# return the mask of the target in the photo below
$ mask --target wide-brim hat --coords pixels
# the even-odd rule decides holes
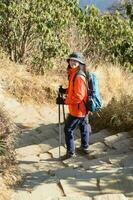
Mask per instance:
[[[85,64],[85,60],[84,57],[81,53],[77,52],[73,52],[72,55],[71,53],[67,59],[67,61],[68,63],[70,59],[77,61],[82,64]]]

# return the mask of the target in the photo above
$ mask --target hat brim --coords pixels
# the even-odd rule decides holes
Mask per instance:
[[[77,61],[82,64],[84,64],[86,63],[81,60],[74,57],[70,57],[72,58],[68,58],[67,61],[68,63],[70,60],[74,60]]]

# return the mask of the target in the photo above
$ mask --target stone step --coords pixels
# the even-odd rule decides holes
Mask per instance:
[[[86,196],[93,197],[99,194],[119,194],[121,193],[128,197],[132,197],[133,195],[133,189],[132,191],[133,185],[133,180],[132,173],[130,174],[120,174],[112,173],[111,175],[103,177],[97,178],[80,179],[82,178],[80,177],[79,179],[75,178],[68,178],[63,180],[62,178],[60,181],[61,185],[66,196],[73,196],[77,195],[77,194]]]
[[[93,200],[127,200],[129,199],[122,194],[106,194],[104,195],[99,195],[93,198]]]
[[[110,154],[112,155],[107,155],[100,158],[98,158],[90,160],[86,160],[82,165],[84,169],[96,169],[100,167],[102,168],[102,166],[104,167],[105,165],[109,167],[109,166],[112,167],[128,167],[133,166],[133,156],[131,152],[124,154],[117,154],[117,152],[114,152],[114,155]]]
[[[128,198],[127,198],[122,194],[106,194],[104,195],[100,195],[93,197],[93,200],[113,200],[111,199],[116,200],[128,200]],[[90,197],[76,196],[72,197],[68,197],[54,198],[49,200],[92,200],[92,198]]]
[[[51,139],[43,140],[39,145],[41,149],[41,153],[48,152],[49,150],[59,146],[59,141],[55,138],[49,138]]]
[[[56,124],[52,125],[51,124],[49,125],[42,125],[36,129],[37,134],[36,135],[37,138],[41,141],[52,138],[58,138],[58,132],[56,131],[58,127],[57,126]]]
[[[81,195],[72,197],[71,196],[67,197],[53,198],[48,200],[92,200],[92,198],[90,197],[79,196]]]
[[[24,189],[24,188],[26,189],[30,189],[32,190],[36,187],[42,184],[47,180],[50,178],[50,177],[47,172],[43,171],[37,171],[33,173],[27,173],[26,172],[25,177],[24,179],[21,187]]]
[[[27,129],[25,130],[24,130],[19,133],[18,132],[17,138],[17,142],[15,146],[15,148],[18,148],[31,145],[40,143],[40,140],[36,137],[37,133],[35,130]]]
[[[17,191],[13,193],[11,199],[12,200],[32,200],[31,195],[31,193],[27,191]]]
[[[127,132],[120,132],[122,133],[118,133],[114,135],[109,136],[104,139],[104,143],[111,148],[115,148],[115,146],[113,145],[118,144],[116,143],[129,138],[132,136]]]
[[[124,139],[113,144],[113,148],[120,152],[126,153],[127,152],[132,151],[133,147],[133,138],[128,138],[130,139]]]
[[[96,158],[99,157],[103,157],[105,154],[106,156],[106,154],[108,147],[102,142],[97,142],[89,146],[89,152],[90,150],[89,156],[92,157]]]
[[[48,179],[50,180],[46,181],[39,185],[35,188],[34,189],[31,194],[31,196],[32,200],[43,200],[47,199],[46,200],[51,198],[60,197],[64,195],[62,189],[59,187],[58,180],[54,179]]]
[[[57,148],[54,148],[48,151],[52,156],[54,158],[59,158],[59,151],[59,147],[55,147]],[[60,156],[64,156],[66,153],[66,148],[62,146],[60,146],[60,153],[61,155]]]
[[[89,160],[88,159],[88,158],[83,156],[77,155],[76,157],[67,159],[62,161],[66,166],[71,167],[77,168],[78,167],[83,167],[83,163]]]
[[[99,188],[101,192],[102,193],[107,194],[111,193],[109,194],[116,193],[122,193],[127,197],[132,197],[133,195],[133,178],[132,173],[130,174],[124,174],[118,175],[115,173],[110,176],[103,177],[99,179]]]
[[[40,146],[35,144],[36,145],[23,146],[25,147],[18,148],[15,150],[17,155],[18,160],[20,157],[20,159],[25,157],[33,155],[33,156],[36,155],[40,154],[41,153],[41,149]]]
[[[69,178],[65,180],[61,179],[60,182],[61,185],[63,189],[65,195],[69,197],[70,196],[85,196],[90,197],[100,194],[100,192],[97,186],[97,179],[91,178],[87,180],[83,179],[81,179]]]
[[[127,169],[121,168],[115,168],[114,166],[110,166],[110,168],[106,166],[103,169],[99,168],[91,170],[86,170],[81,168],[80,170],[80,168],[66,167],[59,170],[54,170],[54,169],[50,171],[50,175],[55,176],[59,179],[65,179],[72,178],[83,179],[85,180],[91,178],[98,178],[108,176],[112,174],[117,173],[118,175],[121,174],[126,173],[124,174],[129,174],[133,173],[133,168],[131,169],[132,168]]]
[[[43,181],[43,182],[39,184],[39,183],[33,188],[28,187],[24,189],[25,188],[19,189],[15,192],[14,193],[12,196],[11,200],[40,200],[56,198],[63,196],[63,193],[58,184],[58,180],[54,179],[51,179],[51,178],[47,181]]]
[[[104,129],[96,133],[90,135],[90,144],[93,144],[98,142],[102,142],[105,140],[103,139],[111,135],[111,133],[106,129]]]
[[[35,165],[38,170],[38,171],[42,171],[50,173],[51,171],[55,170],[59,170],[63,168],[64,168],[64,164],[58,160],[58,162],[55,158],[55,160],[51,159],[47,160],[44,160],[39,163],[35,164]]]
[[[109,161],[111,164],[123,167],[133,167],[133,155],[131,151],[130,153],[122,154],[114,155],[110,155],[109,157]]]

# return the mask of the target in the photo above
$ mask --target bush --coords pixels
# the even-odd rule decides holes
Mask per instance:
[[[13,142],[14,144],[13,136],[15,133],[16,132],[15,127],[11,122],[9,118],[4,110],[0,108],[0,149],[1,167],[6,168],[10,163],[14,162],[13,145],[14,147]]]
[[[18,133],[18,130],[15,125],[11,122],[11,120],[5,111],[0,107],[0,174],[3,178],[4,176],[4,180],[7,186],[8,185],[12,186],[16,184],[16,182],[20,181],[20,175],[18,175],[19,171],[16,165],[15,156],[14,145],[16,141],[14,143],[14,138],[16,138],[16,133]],[[4,190],[2,194],[1,192],[1,195],[5,195]]]
[[[93,7],[87,7],[82,16],[82,19],[83,23],[81,23],[81,28],[85,38],[86,42],[84,53],[87,57],[91,57],[95,59],[101,57],[102,60],[110,61],[113,63],[119,62],[120,64],[126,68],[129,68],[132,72],[133,70],[133,30],[131,26],[130,25],[130,20],[123,18],[118,11],[111,15],[110,13],[106,13],[102,15],[101,14],[99,10],[92,6]]]
[[[111,100],[107,106],[101,109],[102,110],[98,113],[100,114],[94,114],[91,118],[91,123],[95,130],[99,130],[105,128],[110,128],[119,131],[126,131],[133,130],[133,100],[131,96],[123,96],[120,101],[116,100],[115,98]]]

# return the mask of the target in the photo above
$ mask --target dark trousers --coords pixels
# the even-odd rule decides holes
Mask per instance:
[[[88,148],[89,144],[89,139],[90,125],[88,123],[88,116],[84,117],[75,117],[69,114],[65,122],[64,133],[65,131],[65,139],[67,148],[67,152],[69,153],[73,153],[75,152],[74,135],[74,131],[77,127],[78,125],[81,133],[81,147],[84,148]]]

